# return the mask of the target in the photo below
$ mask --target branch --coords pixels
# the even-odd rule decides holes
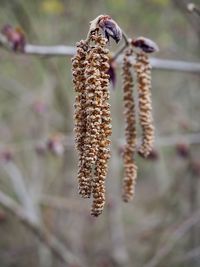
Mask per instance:
[[[77,257],[75,258],[73,254],[69,251],[66,248],[57,238],[45,229],[37,224],[32,222],[21,207],[17,204],[14,200],[4,193],[0,191],[0,204],[9,212],[18,218],[34,235],[38,237],[40,241],[46,245],[54,255],[56,257],[66,264],[68,265],[73,264],[78,264],[75,266],[81,266],[81,265],[78,261]]]
[[[189,3],[187,6],[188,11],[195,13],[199,16],[200,16],[200,8],[198,7],[193,3]]]
[[[189,134],[182,134],[163,136],[156,136],[155,141],[155,147],[164,147],[177,145],[177,143],[182,142],[183,142],[189,145],[196,144],[200,144],[200,134],[198,133],[193,133]],[[117,144],[118,145],[121,147],[123,144],[124,146],[125,141],[122,137],[121,139],[118,139]],[[140,138],[138,138],[137,143],[140,143]]]
[[[192,27],[193,29],[197,34],[198,38],[200,38],[200,32],[199,21],[199,17],[197,16],[191,16],[191,14],[189,14],[188,9],[188,5],[187,0],[172,0],[172,1],[174,4],[185,17],[188,21]]]
[[[195,224],[199,223],[200,219],[200,210],[197,211],[197,212],[192,215],[178,227],[179,228],[172,233],[169,233],[170,239],[168,242],[159,249],[155,255],[148,263],[143,266],[145,267],[155,267],[159,265],[159,264],[162,260],[164,258],[171,252],[175,245]]]
[[[73,56],[76,52],[76,48],[71,46],[58,45],[56,46],[41,46],[37,45],[27,44],[24,47],[24,51],[18,52],[14,51],[12,47],[12,44],[8,42],[8,41],[4,35],[0,33],[0,46],[9,51],[18,54],[28,55],[43,56],[47,57],[51,56]],[[195,73],[199,73],[200,71],[200,63],[189,62],[181,61],[169,60],[153,58],[152,57],[151,62],[152,66],[154,69],[175,71],[179,71]],[[115,60],[117,58],[117,63],[122,63],[122,57],[118,57],[123,51],[127,46],[126,41],[125,44],[114,56]]]
[[[47,206],[53,208],[66,210],[70,210],[75,212],[76,211],[82,213],[87,212],[85,211],[89,211],[88,210],[84,204],[85,203],[79,200],[76,200],[64,197],[55,196],[51,196],[44,194],[41,196],[41,200],[40,202],[42,206]]]
[[[198,247],[197,247],[185,253],[184,254],[184,255],[179,256],[176,258],[175,259],[175,263],[185,263],[186,261],[190,261],[195,259],[200,258],[200,246]]]

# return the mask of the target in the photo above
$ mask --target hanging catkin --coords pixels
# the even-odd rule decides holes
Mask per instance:
[[[76,146],[79,153],[79,170],[78,174],[79,188],[79,193],[84,197],[90,197],[92,191],[93,201],[91,211],[92,216],[97,216],[102,213],[105,202],[105,182],[108,166],[108,160],[110,156],[110,142],[109,138],[111,134],[111,119],[109,99],[109,77],[108,73],[109,67],[109,51],[106,47],[110,37],[114,39],[117,44],[122,37],[122,31],[117,24],[110,16],[104,15],[100,15],[90,23],[90,28],[86,40],[78,43],[76,56],[72,59],[73,69],[73,79],[75,90],[77,94],[75,106],[75,122]]]
[[[136,178],[137,178],[137,167],[134,160],[134,157],[136,149],[136,127],[135,106],[133,94],[133,80],[131,71],[132,65],[129,60],[129,58],[133,53],[132,49],[127,49],[124,56],[123,63],[122,71],[123,79],[124,109],[125,121],[126,125],[125,132],[125,136],[126,142],[123,153],[124,169],[123,192],[122,196],[124,201],[127,202],[133,198]]]
[[[93,198],[93,202],[91,212],[92,216],[97,216],[102,213],[105,202],[105,181],[107,173],[108,165],[108,160],[110,156],[110,147],[109,149],[110,142],[109,137],[111,134],[111,120],[109,98],[109,75],[107,74],[109,67],[109,51],[106,47],[107,41],[101,34],[97,32],[97,35],[93,35],[93,40],[95,41],[95,45],[98,49],[98,53],[100,57],[99,60],[100,82],[102,95],[101,108],[101,120],[99,136],[99,144],[93,179],[92,188]]]
[[[85,85],[86,79],[85,77],[86,57],[88,49],[88,45],[85,41],[81,40],[81,41],[77,43],[77,52],[72,61],[72,70],[74,87],[77,94],[75,101],[75,116],[74,114],[75,122],[75,139],[76,147],[79,153],[79,168],[78,172],[79,192],[81,196],[85,198],[90,197],[91,191],[91,170],[86,167],[85,163],[84,150],[84,146],[86,135],[87,116],[86,113],[86,96]]]
[[[136,55],[136,64],[134,65],[137,76],[138,89],[139,107],[139,115],[140,123],[142,130],[142,143],[138,151],[141,156],[146,157],[148,156],[152,149],[154,140],[154,130],[152,114],[151,92],[151,67],[149,61],[148,55],[146,53],[142,52]]]

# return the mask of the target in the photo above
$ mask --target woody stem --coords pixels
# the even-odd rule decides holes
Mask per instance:
[[[125,43],[124,44],[113,56],[112,59],[112,61],[115,61],[118,57],[121,53],[122,54],[123,51],[129,46],[130,42],[130,40],[124,32],[122,30],[122,36],[124,40]]]

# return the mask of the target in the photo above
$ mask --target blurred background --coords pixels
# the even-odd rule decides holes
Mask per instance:
[[[120,64],[116,65],[117,84],[111,91],[112,121],[113,126],[112,143],[112,156],[109,163],[109,171],[107,179],[107,204],[101,216],[95,219],[90,216],[91,200],[82,200],[78,194],[76,175],[78,168],[77,154],[74,148],[73,119],[75,93],[72,86],[71,67],[71,56],[61,56],[47,57],[35,55],[23,55],[14,51],[8,51],[0,45],[0,267],[40,267],[61,266],[78,267],[86,266],[105,267],[120,266],[127,267],[167,267],[200,266],[200,124],[200,72],[171,70],[152,69],[152,87],[153,109],[156,132],[155,149],[147,160],[137,157],[139,171],[134,201],[128,204],[121,202],[121,183],[123,176],[123,165],[121,154],[124,135],[123,101]],[[200,54],[200,17],[197,12],[190,13],[186,10],[188,1],[168,0],[109,0],[83,1],[61,0],[0,0],[0,27],[4,28],[7,24],[20,27],[17,32],[23,31],[27,43],[38,45],[61,45],[74,46],[77,41],[85,38],[90,20],[101,14],[110,14],[130,37],[145,36],[155,41],[160,48],[157,58],[198,63]],[[116,45],[112,43],[110,47],[112,51],[117,51]]]

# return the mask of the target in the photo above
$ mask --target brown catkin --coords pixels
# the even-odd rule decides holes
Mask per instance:
[[[98,140],[98,150],[97,157],[95,165],[93,181],[92,186],[93,202],[91,210],[91,214],[94,216],[98,216],[102,213],[105,203],[105,181],[107,173],[108,167],[108,160],[110,156],[110,140],[109,138],[111,134],[111,120],[109,99],[110,95],[109,94],[109,75],[107,74],[109,67],[109,51],[106,47],[107,39],[97,32],[96,35],[93,35],[92,38],[95,43],[99,56],[100,83],[102,95],[101,108],[101,117],[100,132]]]
[[[81,41],[77,43],[77,51],[76,55],[72,58],[72,70],[74,87],[77,94],[75,101],[75,116],[74,114],[75,122],[75,139],[76,147],[78,151],[79,155],[79,168],[78,172],[79,192],[81,196],[85,198],[90,197],[91,193],[91,169],[86,168],[84,158],[84,146],[86,135],[87,116],[85,111],[86,107],[86,97],[85,84],[86,80],[85,75],[86,59],[88,48],[88,46],[85,41],[81,40]]]
[[[151,92],[151,67],[149,61],[148,55],[142,52],[139,54],[137,54],[136,59],[136,64],[134,65],[137,76],[138,89],[139,105],[139,115],[140,123],[142,130],[142,143],[138,151],[141,156],[146,157],[148,156],[152,149],[154,140],[154,130],[152,114]]]
[[[131,71],[132,65],[129,60],[129,56],[131,56],[133,52],[130,48],[125,53],[123,61],[123,71],[122,73],[123,77],[124,109],[125,120],[126,124],[125,133],[126,143],[124,149],[123,155],[125,174],[124,172],[123,187],[123,192],[122,197],[125,202],[132,200],[134,193],[135,186],[135,182],[137,177],[137,167],[134,160],[134,156],[135,154],[137,141],[136,136],[136,123],[135,106],[133,94],[133,80]]]

